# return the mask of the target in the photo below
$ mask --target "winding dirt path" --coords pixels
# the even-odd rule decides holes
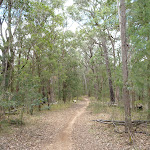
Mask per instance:
[[[89,100],[86,98],[84,98],[85,100],[81,102],[83,106],[83,107],[78,110],[77,110],[74,112],[74,116],[71,118],[69,122],[68,121],[66,125],[58,134],[58,135],[52,144],[46,147],[45,146],[43,150],[46,150],[44,149],[49,150],[72,150],[72,144],[73,144],[72,140],[72,136],[73,126],[77,119],[79,117],[84,113],[86,109],[89,104]]]
[[[11,126],[13,130],[13,133],[8,134],[0,134],[0,150],[131,150],[135,149],[144,150],[150,150],[150,138],[146,135],[136,134],[135,138],[135,142],[132,146],[128,144],[128,135],[124,134],[122,135],[118,134],[113,131],[113,127],[98,123],[91,121],[97,119],[102,119],[109,120],[111,116],[109,113],[93,114],[91,110],[87,110],[86,108],[89,104],[89,99],[84,96],[84,99],[75,104],[74,104],[67,108],[61,110],[40,112],[35,115],[31,116],[25,116],[26,125],[19,127]]]

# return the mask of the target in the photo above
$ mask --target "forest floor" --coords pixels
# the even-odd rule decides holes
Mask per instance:
[[[96,114],[92,113],[90,109],[87,109],[88,104],[89,106],[90,100],[84,97],[84,100],[78,102],[65,109],[53,111],[48,111],[42,112],[31,117],[26,119],[26,125],[19,127],[13,127],[13,133],[1,134],[0,137],[0,150],[135,150],[150,150],[150,139],[148,135],[138,134],[134,135],[134,142],[130,145],[128,135],[124,133],[122,134],[115,133],[111,125],[107,125],[101,124],[91,120],[98,119],[108,119],[110,118],[109,114],[105,113]]]

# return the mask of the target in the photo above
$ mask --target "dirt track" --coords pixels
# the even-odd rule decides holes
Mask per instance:
[[[79,103],[83,105],[78,111],[78,109],[74,112],[74,116],[72,116],[72,117],[66,125],[66,127],[62,128],[64,129],[60,131],[54,142],[55,143],[53,143],[50,145],[44,148],[43,150],[47,149],[48,150],[72,150],[73,141],[72,140],[72,136],[73,126],[78,117],[80,117],[85,111],[85,110],[89,103],[89,101],[86,97],[85,100]]]
[[[26,125],[22,127],[18,128],[13,127],[14,133],[12,134],[6,134],[0,135],[0,150],[134,150],[135,148],[139,150],[150,150],[150,140],[149,136],[138,134],[137,133],[135,137],[135,141],[133,145],[129,145],[128,140],[128,134],[118,134],[113,131],[114,128],[111,126],[98,123],[91,121],[97,119],[110,119],[110,115],[106,113],[94,114],[89,110],[86,109],[88,105],[90,100],[86,98],[83,100],[78,102],[70,107],[63,110],[51,111],[43,111],[31,117],[26,118]]]
[[[72,139],[73,135],[72,136],[72,132],[74,129],[74,124],[81,115],[83,115],[89,103],[89,99],[83,98],[85,99],[74,104],[69,108],[62,110],[54,111],[50,112],[48,111],[39,113],[38,115],[36,114],[25,119],[26,124],[27,125],[19,128],[13,128],[14,132],[14,134],[7,136],[9,135],[1,135],[0,138],[0,150],[72,150],[73,148],[74,143]]]

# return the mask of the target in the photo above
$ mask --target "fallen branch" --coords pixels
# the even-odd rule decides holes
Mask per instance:
[[[105,124],[110,124],[121,125],[125,125],[125,121],[109,120],[92,120],[98,122]],[[150,124],[150,121],[144,120],[134,120],[133,122],[132,120],[132,125],[135,126],[143,124]]]
[[[149,133],[145,131],[135,131],[135,133],[145,134],[149,136],[150,136],[150,133]]]
[[[125,126],[125,121],[111,120],[91,120],[94,121],[105,124],[111,124],[115,127],[114,131],[117,133],[121,134],[125,132],[119,132],[121,131],[117,130],[117,125],[121,125]],[[134,131],[134,133],[139,133],[143,134],[150,135],[150,133],[149,133],[145,131],[137,131],[137,128],[140,128],[138,126],[142,124],[150,125],[150,121],[146,120],[134,120],[133,122],[132,120],[132,124],[135,128],[136,127]]]

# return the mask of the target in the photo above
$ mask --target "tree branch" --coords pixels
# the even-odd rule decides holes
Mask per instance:
[[[4,0],[0,0],[0,7],[2,5],[3,1]]]

